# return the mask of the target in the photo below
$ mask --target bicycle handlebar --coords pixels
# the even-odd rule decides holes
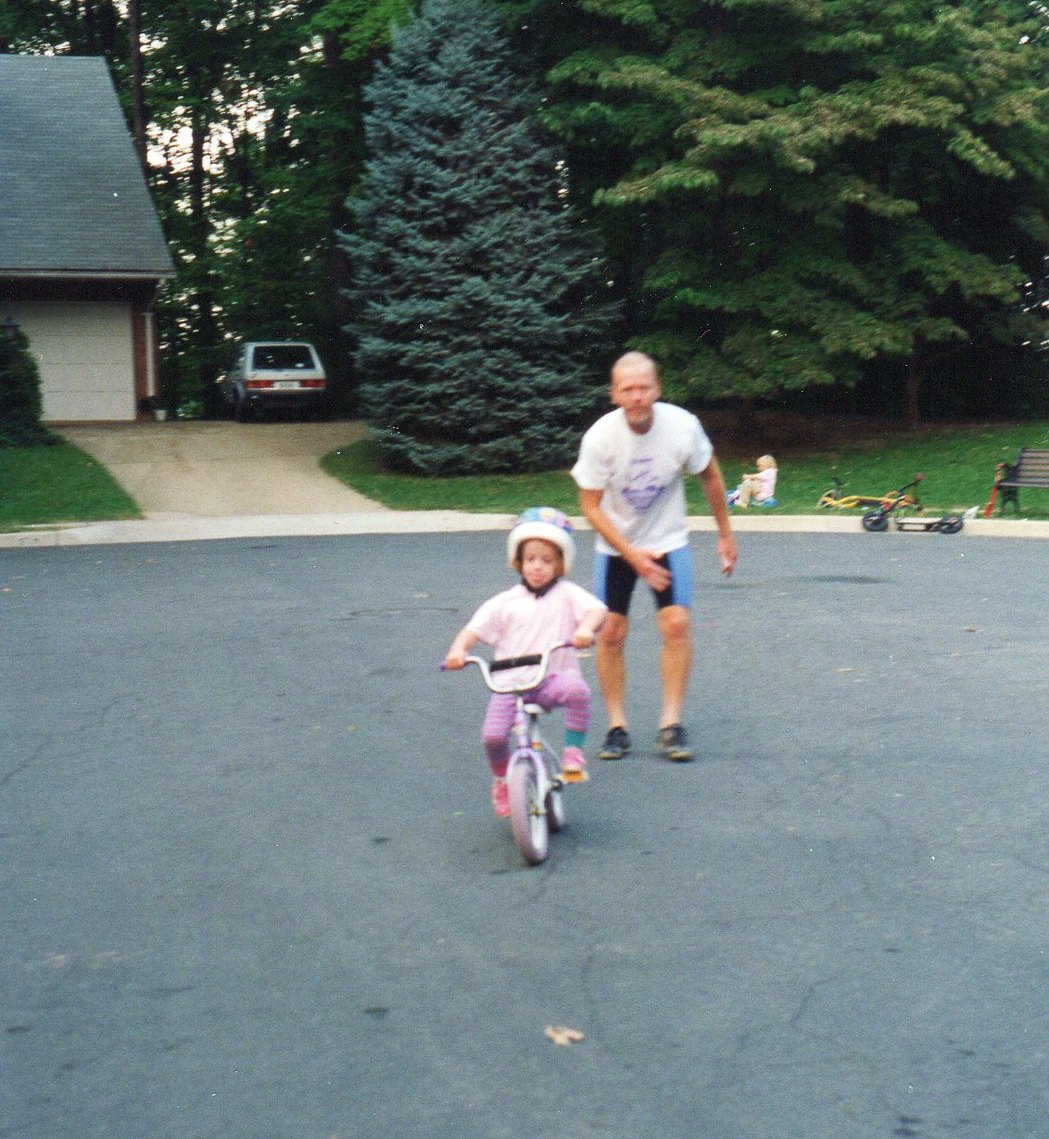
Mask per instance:
[[[487,661],[488,672],[494,672],[522,666],[540,665],[543,661],[543,654],[538,653]]]
[[[516,694],[536,688],[545,678],[551,657],[557,650],[573,647],[571,640],[553,644],[539,654],[530,654],[487,661],[483,658],[475,655],[467,655],[464,663],[476,665],[481,673],[485,684],[492,692],[500,694]],[[494,683],[491,673],[522,666],[538,666],[538,674],[524,686],[500,686]],[[442,662],[440,668],[444,671],[446,667]]]

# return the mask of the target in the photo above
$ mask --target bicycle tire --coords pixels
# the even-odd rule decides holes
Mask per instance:
[[[549,834],[558,834],[566,824],[566,816],[562,790],[558,785],[548,790],[544,805]]]
[[[508,780],[510,818],[514,840],[523,858],[531,865],[538,865],[544,861],[548,852],[549,826],[544,806],[539,797],[539,785],[535,759],[530,754],[518,759],[512,764]]]
[[[883,532],[888,529],[889,521],[888,515],[880,510],[875,510],[869,512],[863,516],[862,523],[864,530],[871,532]]]

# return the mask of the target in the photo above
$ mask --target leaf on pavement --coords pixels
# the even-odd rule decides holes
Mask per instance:
[[[547,1026],[544,1031],[546,1037],[559,1046],[568,1046],[581,1041],[586,1038],[582,1032],[574,1028],[558,1026]]]

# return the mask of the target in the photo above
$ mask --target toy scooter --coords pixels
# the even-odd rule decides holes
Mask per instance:
[[[909,501],[913,503],[914,497],[907,493],[924,480],[923,474],[918,473],[913,481],[885,498],[879,506],[863,515],[862,522],[865,531],[878,532],[887,530],[892,519],[897,530],[923,532],[958,533],[964,526],[963,516],[956,514],[946,514],[940,517],[929,517],[909,515],[905,511]]]

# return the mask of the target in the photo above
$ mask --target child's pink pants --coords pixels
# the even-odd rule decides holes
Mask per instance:
[[[539,704],[547,711],[559,707],[565,708],[564,725],[566,730],[584,732],[589,728],[591,693],[585,679],[578,673],[551,674],[535,689],[528,693],[528,701]],[[482,727],[482,740],[487,758],[493,774],[500,777],[505,776],[509,760],[509,736],[514,722],[515,698],[508,694],[493,694],[489,701]]]

